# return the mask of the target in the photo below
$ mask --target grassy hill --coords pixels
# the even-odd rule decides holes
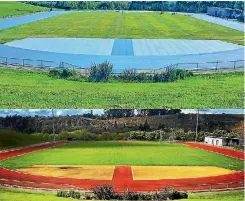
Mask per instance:
[[[0,69],[1,80],[0,85],[0,107],[5,109],[24,108],[98,108],[162,108],[166,107],[179,108],[243,108],[244,87],[243,83],[244,81],[243,72],[239,73],[220,73],[209,75],[201,75],[192,77],[185,80],[178,80],[177,82],[161,83],[125,83],[121,82],[103,83],[97,83],[83,82],[52,78],[43,72],[7,69]]]
[[[206,39],[221,40],[239,44],[243,44],[243,32],[238,31],[181,14],[172,15],[167,13],[161,15],[158,13],[141,13],[101,12],[77,12],[46,19],[0,31],[0,43],[4,43],[9,41],[31,37],[48,37],[99,38],[149,38],[164,39],[168,38],[173,39]]]
[[[16,16],[29,14],[42,11],[46,11],[50,9],[47,8],[38,6],[34,6],[32,5],[19,2],[2,2],[1,0],[0,5],[0,18],[3,18],[12,16]]]
[[[4,148],[19,147],[34,144],[43,142],[48,141],[48,136],[46,135],[31,135],[23,133],[21,133],[11,130],[0,130],[0,150]]]

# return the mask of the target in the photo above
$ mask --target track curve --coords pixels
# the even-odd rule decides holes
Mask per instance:
[[[100,180],[84,179],[62,178],[27,174],[7,169],[0,167],[0,184],[4,185],[17,186],[27,188],[58,189],[70,189],[89,190],[97,185],[106,184],[110,184],[114,186],[116,191],[121,192],[127,188],[133,191],[152,191],[162,189],[162,188],[172,186],[179,190],[190,190],[188,191],[200,190],[221,189],[234,188],[239,187],[243,187],[244,179],[244,172],[236,172],[231,174],[218,176],[206,177],[199,178],[179,179],[150,180],[133,180],[132,171],[131,166],[116,166],[112,180]],[[62,145],[65,142],[59,142],[57,143],[52,143],[19,149],[0,153],[0,161],[3,160],[36,151]]]

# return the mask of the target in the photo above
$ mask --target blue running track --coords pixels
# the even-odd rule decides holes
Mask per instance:
[[[52,17],[64,14],[70,12],[64,11],[52,11],[50,12],[44,12],[28,15],[17,17],[10,18],[4,19],[0,19],[0,30],[1,30],[17,26],[24,24],[29,23],[43,19]]]

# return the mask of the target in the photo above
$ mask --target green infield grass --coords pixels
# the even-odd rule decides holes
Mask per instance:
[[[0,189],[0,193],[1,197],[0,196],[0,201],[47,201],[70,201],[75,199],[69,198],[59,198],[55,196],[56,195],[50,193],[30,192],[25,191],[15,190]],[[242,191],[236,191],[232,192],[228,192],[208,193],[203,193],[189,194],[189,198],[187,199],[183,199],[183,201],[189,201],[187,200],[196,201],[243,201],[244,199],[244,192]]]
[[[126,83],[122,82],[102,83],[95,83],[74,81],[62,79],[57,79],[49,77],[47,73],[43,72],[7,69],[0,69],[0,108],[4,109],[37,108],[61,108],[65,109],[76,108],[102,108],[106,109],[111,108],[162,108],[166,107],[179,108],[243,108],[244,94],[244,81],[243,72],[231,73],[221,73],[205,75],[195,76],[187,79],[169,83]]]
[[[145,165],[182,166],[214,166],[234,170],[243,170],[243,161],[241,160],[228,157],[200,149],[191,148],[185,145],[165,143],[153,142],[108,142],[100,141],[98,142],[79,142],[66,144],[58,147],[47,149],[8,159],[0,162],[0,165],[7,168],[12,169],[28,167],[32,165]]]
[[[166,38],[175,39],[205,39],[220,40],[240,44],[244,44],[244,33],[242,32],[218,25],[194,18],[186,15],[180,14],[172,15],[168,13],[161,14],[159,13],[140,13],[104,12],[77,12],[54,17],[30,23],[0,31],[0,43],[3,43],[15,40],[31,37],[56,37],[101,38],[151,38],[162,39]]]
[[[44,7],[36,6],[19,2],[2,2],[1,0],[0,5],[0,18],[3,18],[12,16],[16,16],[30,14],[37,12],[46,11],[50,10],[49,9]]]

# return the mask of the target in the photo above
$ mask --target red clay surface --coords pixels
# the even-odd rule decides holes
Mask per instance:
[[[14,186],[49,189],[74,189],[89,190],[97,185],[106,184],[112,184],[117,192],[122,192],[127,188],[133,191],[152,191],[161,189],[165,187],[173,186],[178,190],[199,190],[222,189],[241,187],[243,187],[244,179],[244,172],[238,172],[227,175],[216,176],[210,177],[194,178],[186,179],[175,179],[153,180],[133,180],[131,166],[116,166],[112,180],[94,180],[84,179],[62,178],[44,176],[40,176],[22,173],[0,167],[0,184],[4,184]],[[2,160],[35,151],[44,149],[63,144],[62,142],[58,142],[60,143],[40,145],[35,147],[31,147],[0,153],[0,160]],[[200,145],[196,143],[186,143],[190,146],[196,147]],[[204,148],[207,146],[202,146],[199,148]]]

